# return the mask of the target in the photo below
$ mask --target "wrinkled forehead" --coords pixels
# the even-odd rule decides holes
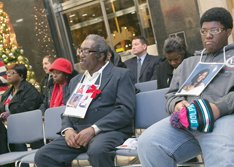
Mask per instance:
[[[83,49],[86,48],[95,48],[96,44],[95,45],[95,41],[88,39],[86,40],[84,40],[81,45],[82,50]]]

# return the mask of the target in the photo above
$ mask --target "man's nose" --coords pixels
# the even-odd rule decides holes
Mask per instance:
[[[210,32],[209,30],[205,36],[206,38],[210,38],[214,36],[210,33]]]

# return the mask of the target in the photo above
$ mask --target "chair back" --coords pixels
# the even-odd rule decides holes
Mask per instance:
[[[165,102],[166,104],[165,94],[168,92],[169,88],[165,88],[163,89],[159,89],[151,91],[145,92],[141,92],[136,95],[136,107],[135,124],[135,128],[138,129],[145,129],[147,128],[156,122],[168,116],[167,112],[166,114]]]
[[[61,117],[63,112],[64,112],[65,108],[65,106],[62,106],[58,107],[50,108],[46,109],[44,117],[45,136],[46,139],[48,139],[52,140],[58,137],[59,135],[56,133],[60,132],[62,125],[62,121]]]
[[[142,92],[156,90],[157,88],[157,80],[153,80],[144,82],[137,83],[136,82],[135,87],[141,91]]]
[[[8,143],[11,144],[31,143],[35,141],[37,141],[43,139],[43,125],[42,114],[41,110],[37,109],[38,110],[34,110],[21,113],[13,114],[10,115],[7,120],[7,127]]]

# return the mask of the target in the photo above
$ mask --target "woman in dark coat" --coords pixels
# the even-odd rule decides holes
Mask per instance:
[[[40,94],[35,87],[28,82],[26,81],[27,73],[27,68],[22,64],[13,64],[9,66],[7,66],[7,80],[10,85],[11,83],[11,86],[2,96],[0,100],[0,119],[1,117],[0,126],[0,150],[1,148],[0,153],[2,153],[7,152],[6,147],[7,149],[6,142],[7,144],[6,137],[6,129],[4,125],[4,122],[8,120],[7,119],[10,114],[14,114],[28,111],[38,109],[42,103],[42,99]],[[11,150],[14,151],[23,151],[27,149],[25,144],[17,144],[15,145],[11,145]]]

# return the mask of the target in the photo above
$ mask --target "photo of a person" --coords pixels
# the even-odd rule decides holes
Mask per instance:
[[[202,70],[194,76],[189,85],[186,85],[182,88],[181,93],[184,92],[191,92],[189,93],[195,92],[199,92],[203,90],[205,88],[206,84],[204,82],[205,78],[207,77],[210,72],[210,69],[208,68],[206,69],[204,69]]]
[[[86,96],[80,100],[79,106],[83,108],[86,108],[88,97],[88,95]]]
[[[223,65],[222,63],[198,63],[196,67],[194,69],[176,94],[177,95],[190,95],[199,96],[207,86],[210,82],[218,73],[221,69],[222,69]]]
[[[77,93],[82,94],[84,90],[85,86],[86,85],[82,85],[77,91]]]
[[[70,100],[68,101],[67,106],[70,107],[76,108],[79,102],[83,95],[81,94],[73,94]]]

